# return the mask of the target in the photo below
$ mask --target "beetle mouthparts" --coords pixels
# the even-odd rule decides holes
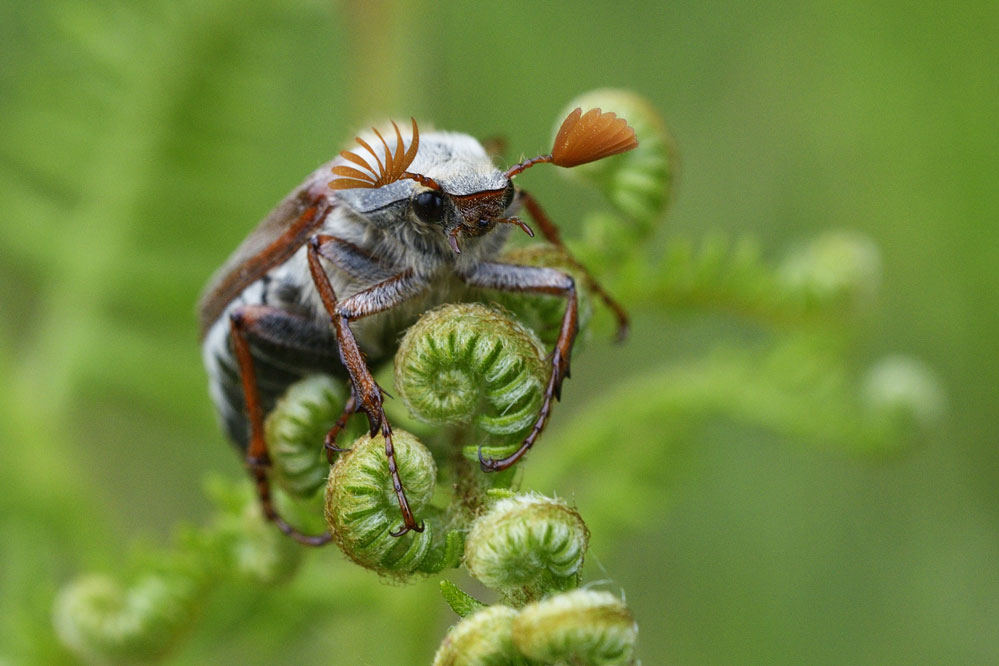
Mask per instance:
[[[457,254],[461,254],[461,251],[457,241],[457,237],[463,227],[457,226],[449,232],[448,237],[449,244],[452,250]]]

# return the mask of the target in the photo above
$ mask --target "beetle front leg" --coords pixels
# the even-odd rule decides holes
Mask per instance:
[[[349,326],[351,321],[387,310],[416,295],[426,287],[426,283],[409,271],[393,276],[340,302],[320,261],[321,255],[336,261],[336,253],[344,249],[345,242],[332,236],[315,236],[309,242],[308,259],[311,276],[335,331],[341,360],[351,379],[353,397],[358,407],[367,414],[372,438],[379,432],[383,435],[388,466],[404,523],[400,531],[392,532],[393,536],[400,536],[411,530],[422,533],[424,526],[417,523],[409,506],[397,467],[391,427],[384,412],[381,389],[373,378]],[[327,247],[330,255],[323,252]]]
[[[530,432],[515,452],[503,458],[497,459],[484,459],[480,447],[479,455],[480,465],[484,471],[501,471],[513,465],[531,448],[547,423],[553,400],[560,400],[562,382],[570,376],[570,360],[573,344],[578,331],[578,305],[576,289],[573,279],[564,273],[553,268],[532,267],[494,262],[482,262],[469,274],[462,277],[466,283],[472,286],[508,291],[541,293],[566,296],[567,302],[559,335],[550,357],[551,372],[539,414]]]

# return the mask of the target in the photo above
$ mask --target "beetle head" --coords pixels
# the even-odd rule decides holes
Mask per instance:
[[[474,237],[487,233],[501,223],[518,225],[532,237],[532,230],[519,218],[505,216],[515,196],[512,178],[536,164],[549,163],[568,168],[627,151],[638,146],[634,131],[623,118],[594,108],[585,114],[578,107],[562,122],[551,153],[523,161],[504,171],[497,170],[478,141],[465,134],[434,132],[424,136],[422,142],[416,122],[412,119],[412,138],[407,149],[397,125],[393,122],[394,136],[387,141],[376,128],[368,139],[357,137],[356,142],[371,158],[345,150],[332,170],[337,178],[328,183],[350,207],[379,226],[387,227],[404,219],[440,233],[454,252],[460,253],[459,235]],[[375,137],[383,146],[382,156],[372,146]],[[372,157],[377,167],[371,166]]]

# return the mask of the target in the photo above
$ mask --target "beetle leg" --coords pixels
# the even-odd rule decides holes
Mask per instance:
[[[346,425],[349,419],[357,410],[357,401],[353,389],[353,385],[351,385],[351,392],[340,416],[334,425],[328,432],[324,440],[324,448],[326,452],[328,461],[331,466],[335,461],[335,454],[349,451],[349,449],[340,448],[335,443],[337,435]]]
[[[383,410],[382,391],[372,376],[350,328],[349,322],[390,309],[416,295],[426,287],[427,283],[408,270],[384,280],[342,301],[338,300],[329,278],[322,266],[320,257],[343,246],[344,241],[330,236],[315,236],[309,242],[308,259],[311,276],[327,312],[336,335],[341,360],[351,379],[353,394],[360,408],[368,417],[371,437],[380,432],[384,438],[389,470],[403,519],[403,527],[392,536],[400,536],[411,530],[422,532],[425,526],[417,523],[409,506],[396,464],[391,427]]]
[[[398,272],[384,265],[373,255],[367,251],[348,241],[334,236],[325,235],[319,237],[318,254],[352,277],[358,284],[375,284],[396,276]]]
[[[550,415],[553,400],[560,399],[562,382],[570,376],[570,358],[573,345],[578,329],[578,304],[574,280],[565,273],[552,268],[523,266],[496,262],[482,262],[469,274],[462,276],[466,283],[472,286],[508,291],[532,292],[566,296],[567,303],[559,335],[550,357],[551,372],[539,414],[530,432],[515,452],[503,458],[497,459],[484,458],[480,447],[479,460],[484,471],[498,471],[506,469],[515,463],[530,449],[545,426]]]
[[[276,524],[283,533],[305,545],[318,546],[328,543],[332,538],[329,532],[318,535],[304,534],[288,523],[279,515],[273,503],[269,477],[271,462],[264,433],[264,414],[247,332],[255,325],[255,316],[264,311],[271,313],[275,308],[247,308],[235,309],[230,316],[230,333],[240,372],[245,400],[245,406],[250,426],[250,441],[246,454],[245,463],[256,485],[257,494],[265,517]]]
[[[565,251],[570,263],[582,272],[586,283],[586,287],[599,296],[604,303],[613,313],[617,321],[616,342],[622,342],[627,337],[629,325],[629,316],[625,310],[596,280],[585,266],[578,262],[569,251],[563,241],[559,230],[541,207],[539,202],[528,192],[521,189],[519,193],[523,204],[546,238],[549,242]]]

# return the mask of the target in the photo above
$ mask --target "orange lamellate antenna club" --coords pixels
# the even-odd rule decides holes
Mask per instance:
[[[551,155],[538,156],[510,167],[504,174],[510,178],[539,163],[551,163],[566,168],[574,167],[628,151],[637,147],[638,143],[634,130],[624,118],[620,118],[613,112],[604,112],[598,108],[591,109],[584,114],[578,106],[564,120],[555,139]]]
[[[394,155],[378,129],[371,128],[384,146],[384,164],[372,146],[358,136],[355,141],[370,154],[378,168],[373,167],[366,158],[350,151],[342,151],[339,156],[367,171],[344,165],[334,166],[332,171],[336,178],[329,183],[330,189],[378,188],[406,177],[406,170],[416,157],[419,145],[419,133],[416,120],[412,118],[412,140],[408,149],[404,149],[404,143],[396,122],[391,122],[396,134],[396,147]]]
[[[592,109],[583,114],[581,108],[577,107],[563,122],[556,137],[552,152],[552,162],[558,166],[573,167],[631,150],[637,147],[638,143],[635,133],[624,118],[618,118],[614,112],[603,113],[599,108]]]

